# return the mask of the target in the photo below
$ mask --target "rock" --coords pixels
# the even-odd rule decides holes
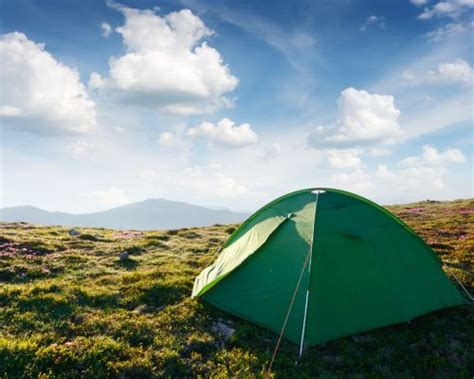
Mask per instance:
[[[140,314],[153,313],[161,311],[164,307],[164,306],[159,307],[157,308],[153,306],[145,304],[144,304],[140,306],[139,306],[132,311],[133,313]]]
[[[321,359],[331,364],[335,365],[339,365],[343,363],[343,359],[341,357],[337,356],[333,356],[325,355],[326,356],[321,356]]]
[[[73,236],[79,236],[81,233],[75,229],[70,229],[68,232],[69,236],[75,237]]]
[[[73,322],[77,324],[82,324],[85,320],[85,316],[82,314],[75,314],[77,315],[73,315]]]
[[[129,256],[129,253],[126,251],[119,253],[119,258],[122,262],[128,260]]]
[[[227,325],[221,321],[219,321],[214,324],[212,330],[222,336],[226,341],[230,339],[235,333],[235,329],[232,328]]]

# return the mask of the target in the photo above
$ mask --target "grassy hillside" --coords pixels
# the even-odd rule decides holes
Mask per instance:
[[[225,226],[139,233],[81,228],[79,236],[69,236],[68,229],[61,227],[36,227],[26,224],[0,224],[0,377],[85,377],[89,378],[112,377],[258,377],[264,373],[276,341],[274,334],[189,298],[194,277],[215,258],[216,251],[235,227]],[[297,347],[284,341],[274,365],[273,375],[278,378],[327,376],[416,377],[472,377],[474,370],[474,307],[467,305],[440,311],[418,318],[410,323],[388,327],[335,341],[306,350],[301,361],[295,366]],[[474,200],[450,202],[426,202],[389,208],[420,233],[470,290],[474,285],[474,245]],[[220,318],[237,331],[228,341],[215,331],[214,325]],[[130,254],[128,260],[120,261],[119,254],[125,250]]]

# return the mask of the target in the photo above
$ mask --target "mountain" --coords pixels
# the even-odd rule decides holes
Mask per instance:
[[[148,199],[143,201],[122,206],[99,212],[83,214],[74,214],[62,212],[52,212],[31,206],[25,206],[11,207],[0,209],[0,221],[7,222],[25,222],[44,225],[57,225],[91,227],[101,227],[117,229],[133,229],[142,230],[173,229],[186,227],[207,226],[215,224],[223,224],[238,223],[249,217],[246,213],[220,209],[212,209],[191,204],[163,199]]]

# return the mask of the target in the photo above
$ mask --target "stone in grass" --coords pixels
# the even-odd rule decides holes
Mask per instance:
[[[86,318],[84,314],[76,314],[72,316],[72,321],[76,324],[80,324],[84,323],[84,322]]]
[[[150,305],[144,304],[135,308],[132,312],[138,314],[154,313],[159,312],[163,309],[164,309],[164,306],[156,307]]]
[[[230,339],[235,333],[235,329],[232,328],[220,320],[213,325],[212,330],[222,336],[226,341]]]
[[[69,236],[75,237],[73,236],[79,236],[81,234],[78,230],[74,229],[70,229],[68,232]]]
[[[126,251],[119,253],[119,257],[120,261],[124,262],[128,260],[129,256],[129,253]]]

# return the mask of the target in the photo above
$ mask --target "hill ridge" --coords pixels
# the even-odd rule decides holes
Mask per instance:
[[[0,208],[0,221],[7,222],[28,222],[33,224],[50,225],[59,225],[83,227],[103,227],[117,229],[132,229],[143,230],[174,229],[186,227],[201,227],[216,224],[228,224],[240,222],[249,216],[246,212],[235,212],[230,210],[209,208],[180,201],[169,200],[162,198],[149,198],[144,200],[112,208],[102,211],[78,214],[59,211],[50,211],[34,206],[29,205]]]

